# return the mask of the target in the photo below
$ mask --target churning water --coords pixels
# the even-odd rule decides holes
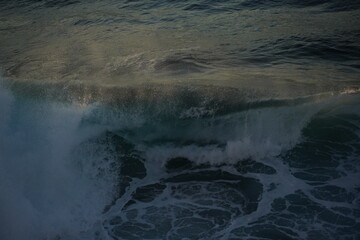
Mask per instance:
[[[0,239],[9,240],[37,239],[41,240],[146,239],[360,239],[360,2],[355,0],[289,0],[191,1],[163,0],[157,1],[39,0],[3,1],[0,7]]]

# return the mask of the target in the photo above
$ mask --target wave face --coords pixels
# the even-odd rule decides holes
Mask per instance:
[[[214,240],[221,239],[284,239],[349,240],[360,239],[360,28],[360,0],[185,0],[134,1],[120,0],[0,0],[0,240],[53,240],[192,239]]]
[[[271,239],[345,239],[360,235],[358,221],[360,154],[360,95],[355,91],[296,99],[270,100],[262,102],[248,102],[245,108],[230,108],[217,112],[216,108],[202,107],[190,107],[176,99],[177,105],[167,99],[161,107],[161,99],[155,103],[161,110],[155,112],[151,106],[151,101],[126,105],[103,103],[75,104],[56,102],[25,95],[16,95],[8,90],[1,89],[0,169],[2,194],[0,199],[1,207],[1,235],[5,239],[234,239],[240,238]],[[143,111],[144,103],[151,111]]]

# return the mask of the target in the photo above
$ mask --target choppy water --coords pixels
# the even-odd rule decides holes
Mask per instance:
[[[0,1],[0,240],[42,239],[56,240],[121,239],[360,239],[360,2],[355,0],[338,1],[307,0],[177,1],[49,1]]]

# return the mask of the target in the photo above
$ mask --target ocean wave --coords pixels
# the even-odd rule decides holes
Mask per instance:
[[[314,229],[311,234],[343,234],[350,237],[356,219],[351,215],[344,216],[341,211],[351,211],[357,195],[347,183],[355,180],[359,171],[354,161],[358,155],[359,129],[359,90],[351,89],[340,93],[273,103],[274,100],[238,111],[231,111],[224,115],[199,116],[204,109],[186,108],[170,118],[147,118],[147,97],[137,104],[130,104],[135,110],[126,112],[118,105],[105,105],[94,102],[81,105],[49,100],[0,89],[0,155],[1,189],[7,193],[1,195],[0,235],[6,238],[10,234],[17,239],[34,238],[91,239],[95,236],[121,238],[192,237],[199,236],[203,239],[225,239],[231,236],[260,236],[295,237],[304,234],[302,229],[318,215],[317,223],[323,226],[322,231]],[[295,216],[287,220],[290,225],[296,220],[300,225],[288,231],[279,222],[287,212]],[[308,206],[316,212],[312,215],[297,209]],[[333,221],[334,217],[342,220],[341,224]],[[264,224],[278,226],[272,230]],[[341,229],[344,224],[351,230]],[[22,232],[10,230],[22,228]],[[189,229],[184,234],[180,229]],[[192,223],[187,226],[184,221]]]
[[[86,88],[78,86],[69,86],[61,92],[59,86],[55,85],[56,95],[45,85],[40,88],[29,88],[24,85],[12,85],[12,89],[20,96],[42,102],[50,102],[57,101],[87,109],[81,117],[81,126],[99,126],[109,128],[116,131],[146,152],[147,158],[164,162],[170,157],[180,156],[195,159],[200,163],[207,162],[217,163],[226,162],[235,162],[239,160],[248,158],[261,159],[270,156],[275,156],[295,146],[301,139],[303,129],[316,117],[337,108],[339,104],[354,105],[358,104],[358,95],[359,89],[349,89],[338,92],[332,92],[287,99],[261,99],[260,95],[255,92],[245,92],[237,89],[202,86],[188,88],[184,87],[148,86],[133,88],[101,88],[93,86]]]
[[[360,93],[358,77],[360,57],[358,23],[359,2],[354,0],[246,0],[236,1],[206,0],[196,1],[162,0],[158,1],[96,0],[28,0],[14,1],[0,0],[0,70],[7,79],[0,78],[0,239],[84,240],[99,239],[223,239],[357,239],[360,235],[359,221],[360,191]]]

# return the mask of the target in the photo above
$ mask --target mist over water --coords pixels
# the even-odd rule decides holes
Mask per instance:
[[[299,1],[291,0],[245,1],[75,1],[25,0],[0,2],[0,240],[42,239],[57,240],[124,239],[360,239],[360,84],[360,6],[358,1]]]

